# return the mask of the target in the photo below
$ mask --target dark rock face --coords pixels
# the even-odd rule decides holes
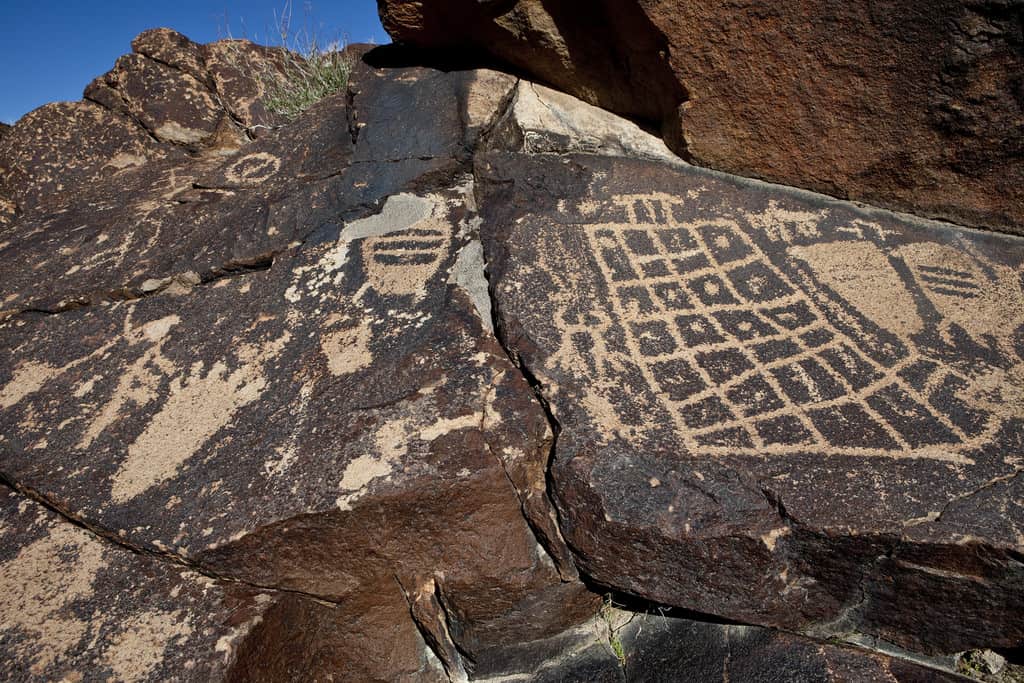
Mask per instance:
[[[2,550],[0,554],[0,585],[5,595],[0,622],[0,673],[8,681],[97,680],[186,680],[271,681],[304,677],[327,681],[340,671],[351,672],[354,680],[447,681],[408,614],[408,607],[400,595],[377,594],[371,604],[354,601],[335,606],[295,593],[276,591],[211,577],[165,559],[132,552],[67,521],[6,487],[0,495]],[[384,637],[390,651],[381,652]]]
[[[263,620],[275,599],[271,594],[235,584],[214,581],[192,571],[120,549],[5,488],[0,493],[0,585],[5,597],[0,608],[0,674],[6,680],[99,680],[109,678],[120,680],[169,679],[187,671],[198,680],[221,678],[228,672],[235,651],[253,628]]]
[[[860,630],[915,649],[948,652],[996,642],[1008,647],[1024,639],[1020,529],[1024,523],[1020,450],[1024,440],[1024,284],[1021,279],[1024,245],[1016,238],[914,222],[787,190],[659,164],[576,155],[544,158],[496,152],[480,159],[485,211],[484,240],[503,339],[537,381],[561,427],[551,475],[563,531],[583,571],[598,582],[655,600],[750,623],[824,633]]]
[[[1024,221],[1024,83],[1019,75],[1024,71],[1024,4],[999,0],[949,0],[909,3],[825,0],[767,7],[762,3],[659,0],[552,2],[545,0],[511,0],[507,2],[379,0],[383,24],[395,40],[421,47],[475,49],[495,56],[588,101],[623,114],[659,122],[670,147],[702,165],[927,215],[1019,232]]]
[[[206,144],[159,136],[160,128],[210,131],[201,96],[183,109],[144,97],[149,90],[172,93],[164,77],[200,90],[196,52],[176,43],[171,56],[125,58],[105,80],[129,94],[139,78],[138,108],[110,109],[89,102],[39,111],[69,131],[85,119],[106,131],[91,148],[40,141],[35,119],[20,122],[4,141],[5,177],[19,204],[3,235],[6,262],[36,265],[5,272],[0,467],[2,478],[131,549],[170,556],[200,572],[270,591],[285,590],[322,600],[282,605],[256,630],[237,671],[242,679],[264,669],[277,676],[324,667],[364,680],[431,680],[438,672],[423,664],[427,640],[452,678],[485,673],[506,645],[545,638],[593,615],[597,601],[578,580],[545,491],[545,468],[552,436],[540,404],[493,336],[467,154],[515,81],[499,74],[359,67],[349,86],[298,121],[229,152],[185,154],[177,144]],[[100,181],[125,148],[139,153],[139,163],[120,170],[115,183]],[[341,637],[368,644],[364,654],[334,652]],[[80,158],[76,188],[51,169],[74,168]],[[135,44],[139,53],[156,53],[146,33]],[[412,111],[421,116],[411,128],[396,115]]]
[[[253,132],[256,125],[271,126],[282,122],[267,110],[262,101],[266,82],[282,77],[282,56],[280,51],[255,45],[246,41],[223,41],[203,47],[169,29],[154,29],[140,34],[132,43],[134,53],[120,58],[110,72],[94,80],[85,90],[85,97],[135,120],[158,141],[175,143],[193,148],[208,147],[218,132],[231,128],[231,119]]]
[[[878,654],[869,654],[849,648],[814,642],[784,633],[745,626],[712,624],[679,618],[653,618],[649,615],[635,615],[617,635],[627,655],[624,680],[650,682],[727,680],[732,681],[784,680],[813,681],[913,682],[928,681],[940,683],[969,680],[950,672],[937,670]]]
[[[880,655],[765,630],[601,608],[597,585],[724,617],[825,635],[859,631],[914,647],[937,650],[1019,643],[1020,586],[1021,295],[1019,240],[912,223],[801,193],[710,176],[685,165],[637,125],[539,85],[494,72],[374,67],[358,59],[349,85],[288,124],[263,123],[259,73],[276,55],[245,43],[193,44],[177,33],[147,31],[82,102],[47,106],[20,120],[0,141],[0,591],[0,667],[5,679],[464,681],[468,680],[684,680],[728,673],[733,679],[926,680],[930,671]]]
[[[819,642],[776,631],[749,626],[699,621],[673,614],[674,610],[656,609],[628,611],[606,606],[598,619],[551,639],[553,655],[545,656],[535,644],[529,653],[533,673],[526,675],[513,675],[500,679],[512,683],[538,682],[553,683],[666,683],[683,681],[799,681],[886,683],[949,682],[971,680],[954,673],[950,662],[942,662],[940,668],[838,645]]]

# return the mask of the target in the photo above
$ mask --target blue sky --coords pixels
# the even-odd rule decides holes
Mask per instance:
[[[47,102],[80,99],[84,87],[95,77],[109,70],[118,56],[130,52],[131,39],[144,29],[164,26],[172,28],[199,42],[209,42],[222,37],[249,38],[258,42],[280,42],[273,29],[275,12],[280,16],[286,0],[173,0],[169,2],[137,0],[3,0],[0,24],[0,121],[12,123],[25,113]],[[386,43],[390,41],[379,22],[375,0],[294,0],[293,24],[300,25],[308,18],[319,35],[331,40],[339,38],[351,43],[366,42]]]

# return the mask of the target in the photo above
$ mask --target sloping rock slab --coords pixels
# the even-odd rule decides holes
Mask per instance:
[[[273,604],[273,595],[236,584],[215,581],[184,567],[127,551],[101,539],[3,486],[0,490],[0,589],[5,597],[0,603],[0,676],[6,681],[105,680],[222,680],[235,664],[239,647]]]
[[[632,617],[629,623],[616,634],[626,655],[624,680],[655,683],[677,681],[757,681],[766,680],[881,683],[903,682],[966,683],[969,679],[951,672],[929,668],[909,661],[832,644],[827,644],[776,631],[748,626],[715,624],[671,617],[667,618],[641,614]]]
[[[834,643],[827,643],[765,628],[698,620],[674,614],[680,610],[657,608],[635,611],[605,605],[595,619],[540,643],[524,643],[506,652],[507,660],[500,674],[481,679],[511,683],[650,683],[689,681],[800,681],[884,683],[952,682],[970,680],[953,672],[950,661],[940,668]]]
[[[376,70],[359,62],[347,90],[328,97],[297,120],[231,152],[187,158],[172,145],[156,145],[132,119],[89,102],[48,105],[22,118],[0,146],[0,260],[10,265],[0,283],[0,313],[30,309],[59,310],[100,301],[132,298],[174,285],[180,289],[239,270],[267,267],[277,253],[321,230],[337,229],[338,222],[367,211],[384,197],[410,186],[445,182],[466,159],[479,127],[488,123],[512,82],[477,72],[446,73],[420,68]],[[477,92],[475,119],[469,114],[469,93]],[[405,113],[418,112],[413,130]],[[496,81],[490,88],[479,88],[477,81]]]
[[[493,152],[477,162],[485,213],[483,234],[501,337],[537,383],[561,429],[550,475],[564,533],[583,571],[598,582],[657,601],[741,621],[825,633],[860,630],[915,649],[949,652],[979,646],[1018,646],[1024,639],[1024,476],[1024,293],[1022,240],[870,211],[802,192],[656,163],[575,155],[538,157]]]
[[[510,63],[536,79],[620,114],[660,123],[667,143],[679,154],[705,166],[928,215],[1021,233],[1024,228],[1024,104],[1020,76],[1024,66],[1021,27],[1024,5],[1015,0],[939,0],[927,3],[874,2],[870,0],[813,0],[797,4],[680,0],[433,0],[377,0],[383,23],[394,41],[418,47],[484,53]]]
[[[427,631],[449,646],[451,669],[485,665],[488,649],[528,636],[541,637],[591,614],[593,603],[575,577],[554,523],[543,480],[552,435],[539,403],[474,309],[465,283],[473,274],[460,260],[473,222],[471,183],[426,195],[392,195],[377,213],[352,221],[278,257],[271,268],[199,286],[183,297],[161,294],[132,302],[76,309],[57,315],[16,315],[0,327],[0,474],[131,546],[173,554],[219,575],[342,601],[358,594],[405,596]],[[462,665],[450,638],[469,659]]]

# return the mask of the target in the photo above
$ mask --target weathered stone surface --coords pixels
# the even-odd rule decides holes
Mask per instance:
[[[11,197],[21,211],[17,222],[0,223],[0,256],[9,263],[30,263],[32,268],[10,268],[0,286],[0,312],[31,309],[56,310],[105,300],[131,298],[173,285],[184,287],[242,269],[267,266],[275,255],[290,245],[357,213],[424,177],[450,175],[465,158],[486,119],[487,102],[492,114],[505,95],[500,89],[481,94],[477,82],[490,83],[488,72],[446,74],[421,68],[381,70],[359,65],[346,92],[327,98],[296,122],[266,135],[228,156],[189,158],[155,143],[128,119],[88,103],[47,106],[24,117],[0,148],[0,176],[7,180],[0,192]],[[472,94],[481,121],[463,128],[461,111],[466,111]],[[407,111],[421,112],[417,130],[404,121]],[[81,146],[76,131],[85,131],[92,146]]]
[[[660,123],[671,148],[702,165],[971,224],[1020,231],[1024,221],[1024,103],[1020,74],[1024,69],[1023,5],[1015,0],[949,0],[905,3],[827,0],[769,6],[754,2],[698,2],[690,0],[577,1],[509,0],[505,2],[378,0],[384,25],[395,40],[422,47],[476,50],[493,55],[565,91],[619,113]]]
[[[175,554],[218,574],[340,601],[396,577],[409,592],[437,592],[463,653],[484,661],[488,650],[522,634],[507,621],[519,610],[533,610],[518,619],[543,635],[539,614],[552,609],[549,628],[560,628],[589,609],[581,588],[558,589],[562,579],[523,518],[524,509],[548,543],[559,543],[544,496],[544,466],[551,438],[544,415],[495,340],[486,338],[465,294],[444,285],[464,238],[457,237],[460,221],[469,219],[460,192],[429,196],[395,195],[378,215],[346,224],[339,234],[279,257],[271,269],[198,287],[185,297],[159,295],[128,304],[78,309],[55,316],[16,316],[3,325],[3,475],[137,547]],[[532,604],[531,594],[557,590],[549,603]]]
[[[450,73],[415,68],[384,71],[361,66],[348,90],[228,157],[166,158],[143,164],[116,188],[138,188],[120,202],[111,187],[69,193],[69,208],[55,219],[39,209],[13,221],[7,263],[33,262],[33,273],[5,272],[7,318],[0,326],[0,476],[132,548],[170,555],[211,574],[267,589],[296,591],[339,605],[325,611],[313,604],[286,605],[258,633],[262,643],[291,638],[294,646],[260,659],[264,644],[253,644],[250,674],[262,667],[281,677],[320,662],[363,680],[421,680],[437,674],[410,643],[429,641],[451,678],[490,670],[508,645],[545,638],[593,615],[597,601],[580,583],[556,525],[544,482],[552,435],[542,408],[493,335],[468,161],[479,134],[491,126],[515,81],[494,74]],[[381,653],[393,640],[397,654],[363,662],[333,649],[343,636]],[[151,221],[143,243],[132,240],[140,219]],[[296,623],[320,623],[311,635],[295,635]],[[398,115],[411,110],[421,116],[409,124]],[[49,316],[29,309],[62,310]]]
[[[904,219],[816,196],[694,169],[584,155],[534,157],[496,152],[478,159],[484,242],[502,337],[538,384],[561,428],[551,474],[563,531],[583,571],[598,582],[666,603],[742,621],[824,633],[861,630],[912,648],[946,652],[978,646],[1015,646],[1024,638],[1021,447],[1024,443],[1024,244],[1020,239]]]
[[[40,109],[0,138],[0,462],[0,480],[60,512],[49,524],[82,533],[106,553],[129,557],[117,577],[119,614],[144,612],[177,589],[160,576],[185,574],[209,588],[194,608],[214,646],[164,640],[166,666],[135,677],[211,680],[686,680],[703,676],[926,681],[930,673],[872,654],[751,628],[637,616],[614,624],[577,576],[576,561],[596,583],[731,618],[825,635],[856,632],[934,651],[1021,641],[1020,448],[1024,333],[1019,241],[924,223],[692,169],[638,126],[538,85],[495,72],[381,66],[395,55],[357,62],[350,85],[287,125],[261,126],[259,81],[233,61],[234,44],[196,46],[172,31],[140,35],[95,101]],[[103,625],[88,654],[43,629],[0,640],[0,648],[56,648],[90,680],[107,672],[94,656],[119,641]],[[254,603],[227,654],[217,649],[225,599],[237,593]],[[35,528],[3,521],[7,556],[33,546]],[[167,122],[206,136],[192,143],[151,134]],[[203,116],[202,98],[175,102],[185,91],[214,94],[217,123]],[[54,583],[48,569],[19,573],[34,590]],[[221,667],[184,669],[178,655]],[[253,63],[273,56],[242,43]],[[29,677],[20,658],[9,677]]]
[[[441,664],[433,655],[409,615],[409,607],[393,580],[333,605],[309,599],[281,600],[268,609],[263,620],[252,629],[247,639],[239,645],[237,660],[225,680],[241,683],[304,680],[330,680],[414,683],[441,683],[450,681]]]
[[[630,621],[617,635],[626,654],[625,680],[650,682],[689,681],[758,681],[767,680],[882,683],[899,682],[915,683],[927,681],[940,683],[970,680],[949,671],[939,670],[883,655],[806,639],[772,630],[740,625],[723,625],[677,618],[641,614],[631,616]]]
[[[565,94],[527,81],[520,81],[516,86],[513,98],[503,117],[497,123],[490,137],[492,144],[531,154],[580,152],[682,163],[663,143],[627,120]]]
[[[285,56],[282,50],[259,45],[246,40],[223,40],[205,45],[196,44],[181,34],[164,27],[143,32],[132,43],[133,52],[167,66],[201,83],[209,92],[214,94],[222,107],[251,134],[255,135],[263,128],[273,128],[285,121],[268,110],[264,102],[268,85],[282,84],[285,77],[285,65],[288,59],[301,60],[299,55]],[[142,94],[144,103],[149,103],[153,96],[147,92]],[[352,51],[354,56],[363,51],[359,47]],[[109,73],[104,79],[110,80]]]
[[[540,643],[527,643],[507,651],[505,665],[496,675],[481,679],[515,683],[634,683],[692,681],[799,681],[889,683],[894,681],[919,682],[969,681],[955,672],[952,661],[920,663],[833,643],[826,643],[764,628],[696,620],[674,614],[675,610],[661,608],[635,611],[606,606],[595,619]]]
[[[135,119],[160,142],[171,142],[186,145],[200,145],[212,136],[224,113],[211,92],[199,81],[190,75],[139,54],[132,54],[119,58],[113,70],[86,89],[86,96],[101,102],[106,106],[116,105],[118,97],[121,102],[120,110]]]
[[[210,90],[216,89],[208,69],[204,52],[204,47],[190,40],[186,36],[167,28],[155,28],[143,32],[134,38],[131,44],[133,53],[144,56],[190,76],[200,82]]]
[[[279,50],[255,44],[246,40],[224,40],[202,46],[203,58],[213,90],[219,94],[224,105],[231,115],[256,137],[263,127],[272,127],[283,122],[280,116],[269,111],[265,103],[268,85],[288,81],[284,69],[285,60]],[[363,51],[358,47],[352,51],[356,55]],[[257,78],[252,77],[254,73],[259,74]]]
[[[5,487],[0,498],[0,584],[7,597],[0,611],[0,672],[6,681],[95,680],[144,681],[178,680],[199,681],[226,680],[230,681],[331,680],[343,673],[347,680],[382,681],[448,681],[410,617],[407,604],[395,584],[337,605],[293,593],[259,589],[242,583],[213,579],[161,556],[135,553],[75,525]]]
[[[127,551],[101,539],[5,487],[0,487],[0,589],[5,597],[0,603],[0,676],[6,681],[104,680],[136,681],[183,680],[215,680],[226,676],[239,659],[238,650],[274,606],[276,596],[236,584],[215,581],[186,568]]]
[[[160,159],[174,152],[162,149],[134,122],[91,102],[47,104],[23,116],[0,141],[0,192],[24,212],[58,212],[64,205],[76,201],[77,195],[85,188],[102,183],[124,169]],[[5,234],[2,241],[8,243],[11,235]]]
[[[110,72],[94,80],[85,90],[85,97],[115,111],[128,115],[159,141],[195,148],[210,147],[217,137],[223,146],[224,131],[236,127],[231,118],[251,134],[257,125],[264,127],[282,123],[280,119],[270,114],[262,102],[268,84],[282,77],[283,54],[281,50],[267,48],[244,41],[231,40],[200,46],[179,33],[166,29],[154,29],[140,34],[132,43],[134,53],[120,58]]]

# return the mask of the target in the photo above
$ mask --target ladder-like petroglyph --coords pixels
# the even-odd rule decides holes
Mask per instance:
[[[560,328],[566,345],[561,356],[589,356],[596,346],[607,370],[634,366],[674,423],[678,435],[691,451],[712,454],[781,454],[808,450],[858,456],[919,457],[964,462],[967,452],[990,440],[1007,417],[1022,417],[1024,406],[1003,379],[1022,376],[1024,362],[1012,339],[1024,322],[1021,290],[1011,269],[934,242],[894,245],[866,239],[863,226],[811,241],[791,229],[759,230],[729,218],[694,219],[685,212],[685,199],[662,194],[618,196],[593,222],[578,225],[603,282],[605,298],[594,302],[590,320]],[[971,362],[941,362],[959,336],[979,353]],[[623,386],[610,377],[599,385]],[[804,232],[816,232],[804,217]],[[614,407],[615,391],[604,396]],[[772,242],[785,248],[765,249]]]

